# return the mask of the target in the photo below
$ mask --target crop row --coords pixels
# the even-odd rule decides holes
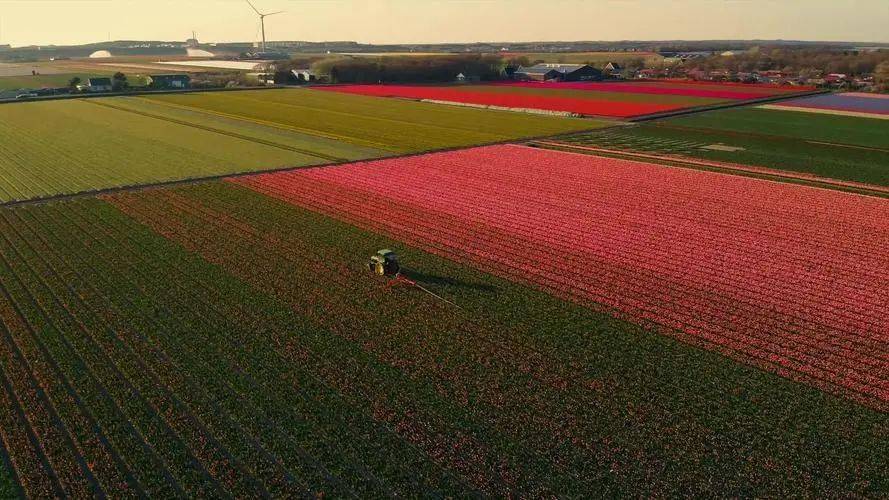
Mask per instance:
[[[669,104],[653,102],[628,102],[594,98],[595,93],[590,93],[590,97],[562,96],[555,92],[551,95],[531,95],[523,93],[501,93],[465,90],[453,87],[412,86],[402,85],[342,85],[318,88],[326,91],[380,97],[392,97],[493,106],[514,109],[536,109],[561,112],[569,112],[583,115],[621,117],[630,117],[668,111],[683,108],[681,104]]]
[[[425,150],[483,143],[596,128],[596,122],[469,110],[454,110],[415,103],[402,103],[359,106],[341,102],[360,98],[329,93],[295,91],[177,96],[163,96],[169,99],[117,98],[105,101],[77,100],[27,103],[0,108],[0,203],[117,187],[322,163],[327,159],[380,157],[396,152]]]
[[[700,105],[714,104],[731,100],[746,100],[766,97],[782,93],[783,89],[750,86],[746,88],[734,87],[692,85],[676,82],[502,82],[493,84],[462,86],[454,85],[442,86],[422,85],[340,85],[318,88],[325,91],[382,97],[393,97],[466,104],[521,110],[531,109],[613,117],[630,117],[656,113]]]
[[[805,491],[812,493],[879,492],[878,414],[838,398],[811,397],[816,391],[746,367],[531,289],[414,249],[403,248],[409,275],[461,306],[456,308],[412,287],[393,286],[366,273],[364,258],[392,241],[231,183],[210,183],[178,188],[121,193],[108,197],[0,211],[0,467],[11,464],[14,478],[29,496],[362,496],[408,496],[420,491],[434,496],[631,494],[718,493]],[[824,352],[837,357],[861,347],[854,342],[829,345]],[[824,447],[810,447],[808,434],[822,436]]]
[[[522,138],[557,134],[597,128],[602,125],[593,121],[509,113],[493,113],[482,110],[442,107],[401,100],[383,100],[339,93],[293,90],[153,96],[149,100],[156,103],[225,116],[305,134],[324,137],[346,144],[354,144],[388,152],[413,152]]]
[[[574,298],[602,304],[631,319],[655,323],[797,378],[883,406],[889,397],[889,360],[885,356],[887,256],[889,241],[884,240],[887,207],[882,200],[713,174],[682,171],[644,164],[506,146],[382,162],[263,176],[240,181],[261,191],[358,224],[393,234],[429,249]]]
[[[4,286],[20,285],[10,291],[22,313],[3,315],[25,364],[47,367],[38,373],[14,372],[12,393],[21,400],[27,393],[28,383],[50,393],[36,401],[22,400],[22,417],[36,437],[36,448],[11,447],[16,469],[34,475],[42,470],[23,466],[29,458],[46,464],[47,473],[58,478],[57,491],[81,496],[128,489],[134,493],[169,496],[219,494],[279,496],[324,491],[339,495],[384,493],[392,490],[364,468],[348,449],[369,439],[361,453],[370,459],[386,434],[355,412],[337,410],[336,395],[326,385],[313,382],[315,375],[276,361],[275,353],[266,348],[260,357],[233,358],[249,352],[232,349],[230,336],[237,331],[244,340],[258,321],[233,298],[206,303],[195,299],[206,294],[201,286],[186,287],[166,260],[152,260],[143,245],[157,239],[122,222],[119,213],[68,206],[63,210],[20,211],[5,213],[4,234],[12,235],[2,254],[16,257],[14,274],[3,274]],[[55,482],[22,476],[28,494],[39,494]],[[23,336],[31,324],[45,333],[42,337]],[[278,366],[279,372],[256,372],[256,368]],[[401,480],[417,477],[395,468]],[[396,463],[419,466],[421,461],[408,459]],[[399,441],[386,457],[399,456]]]
[[[545,481],[531,470],[551,471],[553,481],[570,472],[572,482],[584,477],[573,470],[556,474],[549,463],[529,450],[546,450],[557,444],[542,437],[557,432],[548,426],[577,421],[582,404],[570,410],[558,407],[565,399],[552,389],[554,374],[537,369],[535,375],[544,379],[527,381],[529,352],[514,353],[515,348],[489,343],[489,333],[481,334],[450,311],[442,310],[422,294],[396,309],[384,309],[391,298],[379,295],[381,284],[358,278],[363,272],[324,263],[339,260],[330,254],[342,250],[313,248],[279,230],[268,233],[255,227],[261,219],[235,218],[203,204],[169,192],[153,198],[116,196],[112,199],[121,209],[153,226],[158,232],[185,245],[251,283],[286,301],[302,314],[315,318],[330,330],[419,381],[432,377],[439,391],[478,401],[472,412],[460,405],[442,404],[430,393],[410,388],[416,384],[401,382],[385,397],[396,407],[382,409],[378,385],[389,388],[393,382],[368,384],[379,376],[363,374],[368,381],[353,389],[365,393],[382,419],[396,419],[407,439],[438,460],[468,476],[481,490],[496,491],[503,479],[497,476],[520,464],[522,473],[511,471],[525,490],[542,487]],[[317,262],[310,276],[295,277],[291,270],[307,257]],[[559,458],[564,462],[574,453],[575,467],[579,467],[589,458],[582,446]],[[504,433],[516,440],[516,433],[535,443],[507,449]],[[539,415],[534,433],[513,419],[526,419],[529,412]],[[479,372],[478,358],[486,359],[491,372]],[[449,354],[447,366],[437,366],[436,358]],[[543,421],[543,415],[565,414],[565,418]],[[530,393],[524,392],[530,382],[539,389]],[[381,302],[378,310],[368,300]],[[416,317],[420,310],[431,318]],[[584,428],[572,428],[572,432],[584,433]],[[559,366],[551,359],[545,367]],[[461,424],[457,429],[449,429],[455,421]],[[413,408],[409,415],[399,415],[408,408]],[[471,424],[483,414],[486,419]],[[452,454],[457,449],[465,450],[459,455]]]
[[[19,200],[119,186],[232,173],[283,166],[319,163],[319,158],[253,141],[245,123],[239,138],[173,121],[165,122],[152,118],[79,100],[32,103],[0,108],[0,201]]]
[[[322,355],[336,365],[362,366],[366,355],[389,367],[379,374],[365,370],[335,385],[373,409],[375,415],[395,426],[404,439],[418,446],[438,463],[460,472],[482,491],[497,492],[507,484],[514,491],[580,491],[588,487],[621,488],[648,475],[666,455],[696,461],[713,453],[727,457],[740,443],[729,436],[715,435],[684,413],[690,408],[707,404],[683,397],[682,403],[668,399],[634,403],[635,410],[646,414],[644,422],[625,428],[622,403],[605,401],[619,388],[611,387],[600,394],[601,381],[587,379],[577,371],[584,363],[569,363],[564,354],[546,355],[502,325],[471,321],[461,312],[417,291],[394,289],[386,293],[386,285],[365,275],[361,257],[383,244],[343,238],[322,217],[289,210],[287,206],[243,190],[207,187],[118,195],[109,198],[115,205],[161,234],[292,307],[300,316],[309,316],[342,341],[360,347],[364,353],[327,351]],[[292,352],[293,339],[283,336],[270,341],[282,352]],[[622,473],[602,476],[601,464],[610,464]],[[667,427],[677,439],[659,435]],[[683,390],[673,387],[666,392],[675,395]],[[330,378],[329,370],[315,369]],[[381,397],[390,403],[381,408]]]
[[[735,88],[727,88],[715,89],[696,86],[687,86],[680,84],[670,84],[650,85],[646,83],[630,82],[548,82],[544,83],[534,82],[511,82],[494,85],[519,88],[531,88],[548,89],[554,92],[565,90],[579,90],[588,92],[594,95],[599,92],[617,92],[631,94],[658,95],[666,95],[707,98],[725,100],[741,100],[754,99],[767,96],[773,92],[753,91],[747,91]]]

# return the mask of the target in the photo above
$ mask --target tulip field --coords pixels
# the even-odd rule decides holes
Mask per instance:
[[[621,266],[598,262],[580,265],[576,274],[558,270],[577,253],[548,246],[526,250],[522,274],[484,272],[486,260],[500,259],[524,237],[518,228],[535,220],[514,218],[512,230],[475,221],[461,225],[479,235],[458,257],[443,258],[460,239],[438,246],[361,229],[318,212],[330,211],[316,202],[297,206],[257,192],[269,179],[261,176],[251,188],[235,182],[214,182],[0,210],[0,459],[0,487],[7,477],[28,496],[280,497],[301,496],[407,496],[421,492],[434,496],[581,496],[593,490],[608,495],[770,496],[793,492],[814,496],[875,495],[886,488],[881,440],[888,422],[874,395],[863,405],[849,400],[860,366],[850,368],[839,396],[818,389],[808,375],[785,366],[784,377],[733,360],[740,351],[751,361],[753,344],[783,342],[783,354],[822,358],[810,370],[841,367],[846,356],[873,367],[865,334],[843,337],[830,330],[810,339],[780,328],[773,339],[690,344],[688,337],[664,335],[580,300]],[[365,258],[384,246],[399,251],[408,275],[437,295],[372,277],[365,268]],[[757,320],[752,315],[769,297],[738,299],[734,308],[709,311],[738,317],[737,338],[756,321],[772,326],[788,318],[784,309]],[[810,321],[866,323],[866,288],[879,286],[844,277],[864,304],[851,311],[827,311]],[[616,301],[638,292],[637,304],[652,300],[645,288],[652,271],[633,267],[634,251],[623,266],[640,277],[612,290]],[[699,295],[667,276],[662,289],[697,312]],[[483,183],[486,167],[470,179],[475,189],[488,188],[494,211],[503,201],[503,189]],[[651,193],[628,203],[621,224],[634,229],[633,212]],[[706,292],[717,300],[739,276],[735,272]],[[576,225],[580,213],[553,221],[552,228]],[[405,221],[400,202],[391,201],[392,219]],[[432,222],[442,229],[453,220],[440,212]],[[711,267],[689,269],[687,284]],[[665,313],[667,304],[650,302],[651,312]],[[494,233],[504,242],[497,250],[487,243]],[[445,185],[453,185],[444,169],[435,176]],[[504,185],[513,193],[522,184],[513,179]],[[488,151],[514,160],[508,149]],[[607,227],[593,231],[606,243]],[[361,206],[375,207],[368,191]],[[581,201],[559,195],[564,206]],[[849,293],[838,284],[838,301]],[[678,238],[694,231],[691,221]],[[775,227],[763,216],[763,229]],[[358,212],[348,203],[339,210]]]
[[[113,97],[0,105],[0,498],[794,498],[880,498],[889,490],[889,177],[887,120],[747,106],[634,124],[416,102],[424,99],[622,117],[797,93],[798,88],[668,81],[546,84],[522,83],[451,86],[346,86]],[[377,276],[368,269],[369,258],[385,247],[398,253],[402,268],[399,278]]]
[[[629,118],[688,108],[792,94],[813,89],[799,87],[789,88],[772,86],[742,85],[672,81],[660,82],[630,81],[626,82],[510,82],[470,85],[340,85],[317,87],[319,90],[379,97],[390,97],[521,110],[533,110],[619,118]]]
[[[786,376],[885,409],[889,403],[889,368],[884,361],[889,314],[886,299],[889,295],[889,203],[881,199],[716,174],[677,170],[656,165],[505,145],[411,158],[265,175],[238,180],[265,193],[403,239],[428,250],[474,264],[487,271],[541,287],[563,297],[613,308],[615,316],[662,328],[667,333]]]

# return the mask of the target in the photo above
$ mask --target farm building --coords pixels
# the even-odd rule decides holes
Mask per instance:
[[[603,71],[605,73],[612,76],[616,76],[620,75],[624,68],[618,63],[614,62],[610,62],[604,66]]]
[[[112,79],[105,77],[99,78],[88,78],[86,85],[78,85],[78,89],[82,91],[93,92],[109,92],[113,90]]]
[[[578,64],[538,64],[530,67],[520,67],[515,73],[515,78],[524,80],[543,81],[553,80],[570,81],[600,80],[603,72],[588,65]]]
[[[318,79],[316,73],[309,69],[296,69],[291,71],[294,77],[300,82],[313,82]]]
[[[169,74],[167,75],[150,75],[148,78],[148,85],[153,88],[168,89],[182,89],[189,88],[191,79],[190,76],[183,74]]]

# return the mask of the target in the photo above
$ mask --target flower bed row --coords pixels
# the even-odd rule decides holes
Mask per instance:
[[[321,90],[380,97],[391,97],[494,106],[513,109],[531,108],[551,111],[575,113],[585,115],[619,117],[623,118],[681,109],[683,106],[674,104],[626,102],[620,102],[591,98],[564,97],[559,95],[543,96],[481,92],[476,92],[456,87],[417,86],[403,85],[341,85],[326,87],[316,87]]]
[[[722,89],[704,88],[697,86],[687,86],[680,84],[663,84],[643,82],[509,82],[493,84],[497,86],[509,87],[549,89],[553,91],[566,90],[580,90],[592,92],[617,92],[635,94],[668,95],[713,98],[732,100],[743,100],[760,98],[775,94],[772,92],[761,89],[742,90],[735,88]]]
[[[521,82],[511,81],[468,86],[460,85],[339,85],[314,87],[321,90],[381,97],[391,97],[490,106],[513,109],[533,109],[581,114],[586,115],[626,118],[727,101],[750,100],[806,90],[797,88],[770,87],[710,84],[691,84],[687,82],[644,81],[610,82]]]
[[[889,295],[889,242],[884,238],[889,222],[889,204],[879,199],[709,173],[679,170],[648,164],[512,146],[495,147],[252,177],[237,181],[268,194],[361,225],[379,229],[455,259],[468,261],[497,274],[537,284],[557,294],[607,305],[618,315],[642,322],[653,322],[746,357],[774,365],[780,373],[884,403],[889,399],[889,361],[884,357],[889,320],[884,297]]]

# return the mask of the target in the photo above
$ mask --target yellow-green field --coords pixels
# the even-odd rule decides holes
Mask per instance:
[[[0,201],[5,202],[116,187],[386,156],[590,129],[602,126],[601,122],[451,107],[303,90],[257,91],[77,100],[0,105]]]

